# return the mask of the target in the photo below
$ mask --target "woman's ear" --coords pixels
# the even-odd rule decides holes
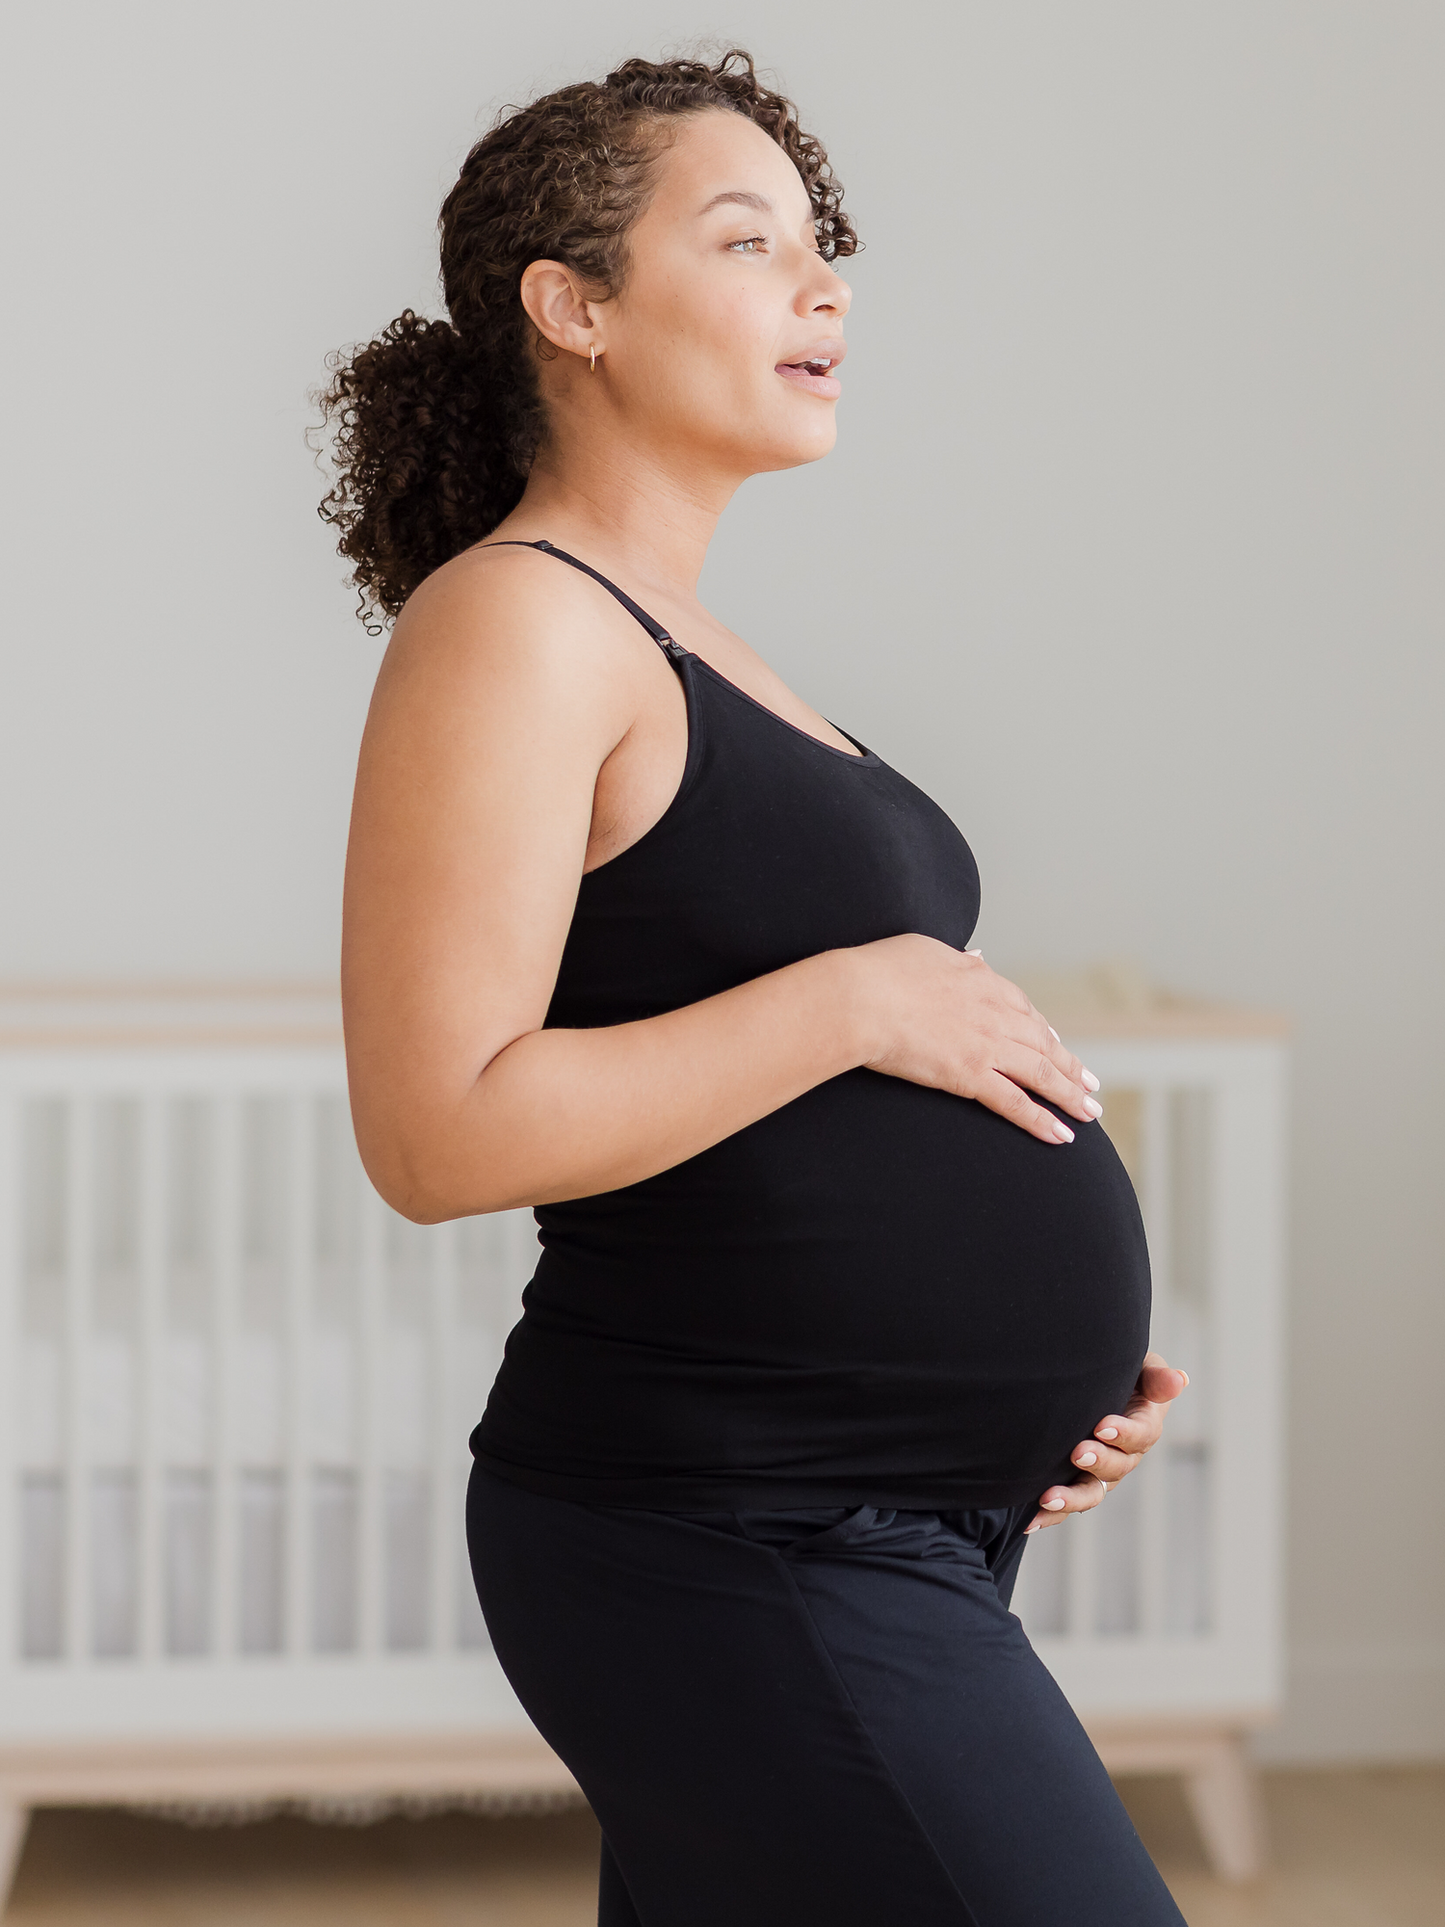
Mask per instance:
[[[558,349],[586,358],[594,347],[599,355],[605,347],[598,324],[600,303],[588,298],[572,271],[556,261],[541,260],[530,263],[521,277],[520,294],[524,309],[542,337]]]

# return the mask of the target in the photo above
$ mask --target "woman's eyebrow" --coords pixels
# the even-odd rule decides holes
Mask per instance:
[[[728,190],[715,195],[699,212],[699,218],[722,204],[733,203],[764,213],[772,213],[776,211],[773,203],[766,196],[747,190]]]

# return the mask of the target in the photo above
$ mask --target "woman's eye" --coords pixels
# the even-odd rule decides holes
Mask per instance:
[[[755,252],[765,246],[765,237],[753,236],[729,244],[731,250]]]

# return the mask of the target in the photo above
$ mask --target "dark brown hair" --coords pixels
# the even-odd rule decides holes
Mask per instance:
[[[800,128],[793,103],[760,83],[751,56],[734,48],[715,62],[627,60],[601,82],[581,82],[502,115],[469,154],[441,210],[441,280],[450,320],[428,320],[407,309],[370,343],[329,356],[330,385],[317,396],[331,436],[335,478],[319,512],[336,529],[360,596],[358,612],[375,634],[430,572],[493,530],[516,505],[546,429],[536,373],[539,340],[519,300],[521,274],[534,259],[558,259],[604,295],[615,293],[626,276],[626,232],[645,207],[659,121],[712,109],[738,112],[767,132],[793,161],[810,197],[819,245],[826,259],[853,254],[859,245],[822,145]]]

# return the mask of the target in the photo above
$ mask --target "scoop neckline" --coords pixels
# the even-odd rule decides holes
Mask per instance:
[[[824,718],[853,744],[858,753],[854,754],[825,742],[799,726],[792,723],[734,683],[694,651],[683,651],[684,660],[698,665],[725,689],[786,730],[825,753],[851,765],[878,766],[882,760],[839,726]]]

